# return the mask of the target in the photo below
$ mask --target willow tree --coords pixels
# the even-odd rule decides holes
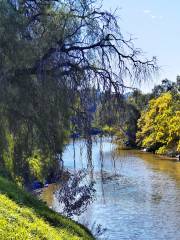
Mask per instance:
[[[139,81],[146,79],[157,69],[156,61],[154,57],[150,60],[144,59],[141,50],[135,48],[131,38],[127,40],[123,37],[115,15],[102,9],[95,0],[0,0],[0,82],[1,86],[0,101],[0,113],[6,123],[6,131],[14,140],[13,147],[9,148],[9,142],[5,134],[1,134],[1,147],[5,152],[10,151],[9,156],[13,156],[11,169],[14,169],[14,176],[27,177],[31,168],[29,163],[32,156],[36,156],[35,151],[44,156],[41,164],[45,168],[56,165],[57,161],[54,157],[56,152],[62,152],[64,142],[68,128],[68,120],[74,106],[75,98],[83,93],[88,88],[95,87],[102,91],[121,92],[126,85],[124,79],[130,78]],[[5,160],[1,153],[1,161],[3,165]],[[47,158],[53,160],[48,163]],[[34,163],[38,162],[36,157]]]

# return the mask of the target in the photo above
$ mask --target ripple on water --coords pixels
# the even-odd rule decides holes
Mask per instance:
[[[172,161],[159,160],[155,155],[141,153],[134,151],[122,151],[112,157],[113,148],[109,142],[104,142],[102,147],[104,155],[102,160],[102,151],[100,157],[99,147],[98,143],[93,145],[92,153],[93,163],[93,176],[96,181],[96,201],[88,208],[86,212],[79,217],[79,221],[83,223],[88,221],[88,225],[91,225],[95,222],[108,229],[100,239],[119,240],[180,240],[180,164]],[[76,153],[76,167],[87,166],[87,160],[85,152],[81,156]],[[73,151],[70,147],[64,155],[68,167],[73,167]],[[78,151],[79,144],[78,142],[76,149]]]

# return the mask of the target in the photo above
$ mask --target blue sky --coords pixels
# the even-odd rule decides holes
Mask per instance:
[[[158,76],[154,77],[154,81],[149,83],[143,84],[141,85],[141,89],[146,92],[150,91],[154,85],[160,83],[162,79],[167,78],[175,82],[177,74],[180,74],[180,0],[175,0],[171,1],[167,0],[150,0],[152,1],[144,0],[103,0],[103,8],[109,10],[115,10],[117,7],[118,9],[117,13],[119,17],[119,23],[121,28],[124,35],[131,33],[135,39],[135,46],[142,49],[146,56],[150,58],[153,56],[157,56],[159,65],[161,67],[161,71],[159,72]]]

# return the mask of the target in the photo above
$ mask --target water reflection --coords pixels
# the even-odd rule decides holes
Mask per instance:
[[[87,168],[89,172],[89,175],[92,181],[93,181],[93,164],[92,160],[93,162],[92,155],[92,139],[91,135],[88,135],[85,141],[86,143],[87,153],[86,157],[87,159]]]
[[[96,189],[97,191],[96,200],[78,220],[82,223],[88,219],[88,226],[96,222],[104,227],[108,229],[101,238],[115,240],[119,239],[158,240],[180,240],[180,163],[159,158],[154,155],[146,153],[142,153],[135,151],[124,151],[116,152],[111,140],[107,139],[94,139],[89,145],[89,150],[87,150],[87,143],[80,141],[74,144],[75,155],[73,160],[73,144],[70,144],[63,156],[65,166],[73,170],[75,161],[77,169],[88,167],[90,176],[96,180]],[[56,205],[55,199],[52,199],[52,192],[50,193],[51,201],[49,205]],[[91,148],[91,153],[89,152]]]
[[[105,204],[105,200],[104,185],[104,176],[103,169],[104,165],[103,160],[104,162],[103,149],[103,141],[101,136],[100,141],[99,155],[100,169],[100,178],[101,186],[102,196],[103,204]]]

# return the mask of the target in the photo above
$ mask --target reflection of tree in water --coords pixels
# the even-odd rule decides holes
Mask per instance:
[[[80,157],[80,160],[79,158],[81,165],[81,167],[84,168],[83,161],[83,149],[84,145],[83,147],[83,141],[80,145],[79,150],[80,155],[79,153]]]
[[[87,170],[88,174],[88,181],[94,181],[95,177],[93,156],[92,152],[94,151],[93,147],[93,143],[97,141],[99,154],[98,153],[99,168],[98,172],[100,188],[101,188],[102,200],[105,205],[106,194],[105,193],[105,189],[107,184],[113,184],[114,189],[117,185],[119,181],[119,176],[117,168],[117,155],[116,150],[114,147],[114,140],[113,136],[108,137],[108,143],[109,152],[108,159],[110,156],[110,163],[111,163],[109,171],[106,171],[105,164],[105,156],[106,158],[104,151],[106,148],[106,143],[104,143],[104,141],[106,142],[107,140],[104,136],[99,135],[101,136],[96,137],[89,135],[91,134],[86,134],[86,135],[82,141],[77,145],[76,146],[77,142],[73,141],[73,147],[74,165],[74,169],[76,169],[77,165],[76,161],[80,162],[80,167],[82,170],[84,166]],[[82,166],[85,161],[86,165]],[[78,155],[76,151],[80,151]],[[79,159],[77,159],[77,156],[79,156]],[[114,185],[113,182],[117,182]],[[119,168],[119,163],[118,165],[118,170]],[[109,169],[109,164],[108,167]],[[114,191],[116,190],[115,188]]]
[[[74,170],[76,170],[76,155],[75,142],[75,138],[73,138],[73,160],[74,166]]]
[[[81,214],[86,211],[87,207],[90,203],[94,201],[94,198],[96,190],[95,190],[93,181],[90,181],[90,183],[86,182],[86,178],[87,172],[84,170],[79,170],[74,172],[74,173],[70,175],[68,181],[65,182],[55,193],[56,198],[59,202],[61,206],[59,210],[60,210],[61,214],[68,216],[69,217],[82,215]]]
[[[101,186],[102,196],[103,203],[105,203],[105,199],[104,186],[103,187],[104,181],[104,173],[103,175],[104,162],[103,147],[103,140],[101,136],[100,138],[100,147],[99,151],[100,149],[99,153],[100,167]]]
[[[91,135],[87,135],[86,140],[85,138],[86,143],[87,153],[87,168],[89,172],[91,180],[93,180],[93,170],[92,155],[92,139]]]
[[[91,135],[87,135],[79,146],[79,160],[81,164],[81,168],[83,168],[83,158],[86,157],[87,161],[87,169],[92,180],[93,180],[93,169],[92,152],[92,145],[93,141]],[[72,142],[73,148],[73,167],[75,171],[76,169],[76,164],[78,153],[76,156],[76,145],[77,143],[75,139],[73,137],[73,144]],[[86,148],[86,155],[83,154],[84,144]]]
[[[103,142],[104,138],[102,137],[100,137],[99,157],[100,165],[100,175],[101,183],[102,199],[104,204],[105,202],[105,194],[104,185],[111,182],[111,181],[116,179],[118,176],[116,165],[117,156],[115,151],[114,148],[114,143],[113,136],[110,136],[110,140],[109,138],[110,144],[110,157],[112,165],[112,170],[110,170],[110,172],[105,170],[104,167],[104,155]]]
[[[112,135],[111,137],[110,144],[111,142],[110,146],[111,158],[113,169],[113,173],[115,177],[117,175],[116,164],[117,156],[116,158],[116,153],[114,149],[114,139]]]
[[[100,137],[100,147],[99,151],[100,149],[99,154],[100,157],[99,160],[100,158],[101,170],[100,169],[102,177],[103,179],[103,171],[104,161],[103,150],[103,146],[102,137]]]

